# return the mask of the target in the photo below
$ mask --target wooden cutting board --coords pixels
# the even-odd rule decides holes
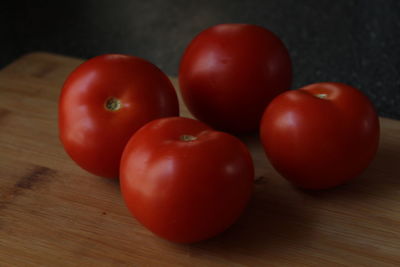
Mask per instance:
[[[288,266],[311,265],[319,266],[336,265],[400,266],[400,121],[381,118],[381,139],[380,148],[375,160],[362,176],[346,185],[330,190],[315,192],[305,192],[293,187],[276,173],[265,158],[256,136],[243,138],[252,152],[256,168],[256,177],[264,177],[256,182],[254,196],[243,216],[227,231],[213,239],[193,245],[178,245],[158,238],[138,223],[130,214],[124,204],[120,193],[118,181],[96,177],[82,170],[69,159],[58,140],[57,119],[57,101],[63,81],[67,76],[82,60],[45,53],[34,53],[22,57],[4,69],[0,71],[0,265],[98,266],[127,264],[134,265],[192,265],[196,266],[227,265],[265,265]],[[182,106],[183,116],[189,116],[187,110]],[[176,79],[171,79],[177,88]]]

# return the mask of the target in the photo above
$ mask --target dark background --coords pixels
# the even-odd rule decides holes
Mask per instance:
[[[23,54],[38,50],[85,58],[105,53],[127,53],[144,58],[152,62],[170,75],[177,75],[179,60],[186,46],[195,35],[205,28],[216,24],[234,22],[259,24],[266,27],[280,36],[290,51],[294,68],[294,78],[293,89],[315,82],[326,81],[336,81],[350,84],[364,91],[374,103],[381,116],[400,119],[400,0],[275,0],[241,1],[237,0],[209,1],[164,1],[160,0],[126,1],[121,0],[101,1],[0,1],[0,69]]]

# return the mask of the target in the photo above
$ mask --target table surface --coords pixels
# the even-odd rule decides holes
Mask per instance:
[[[268,28],[280,36],[290,51],[294,68],[293,90],[314,82],[329,81],[344,82],[356,87],[366,93],[374,103],[381,116],[400,119],[400,0],[336,0],[310,0],[306,1],[288,0],[254,0],[250,1],[230,0],[209,1],[179,0],[164,1],[156,0],[137,1],[123,0],[103,1],[87,0],[77,3],[73,1],[5,1],[0,9],[0,68],[4,66],[23,54],[34,51],[48,51],[78,57],[87,58],[106,53],[125,53],[141,57],[151,61],[171,76],[177,76],[179,60],[185,48],[192,38],[202,30],[215,24],[233,22],[258,24]]]
[[[190,245],[181,245],[168,242],[155,236],[136,221],[130,214],[122,201],[118,181],[97,177],[82,170],[68,158],[58,139],[57,120],[57,100],[65,77],[83,60],[45,53],[33,53],[20,58],[0,72],[0,265],[23,266],[35,265],[68,266],[97,266],[126,264],[211,266],[221,264],[231,266],[243,265],[250,266],[268,265],[273,266],[328,266],[337,265],[358,266],[400,266],[400,121],[381,118],[381,140],[378,154],[369,168],[358,178],[343,186],[330,190],[314,192],[305,192],[293,187],[275,172],[265,157],[257,136],[248,136],[243,139],[251,151],[255,164],[257,181],[252,199],[246,211],[232,227],[222,234],[210,240]],[[182,116],[191,116],[181,102]],[[177,87],[176,79],[172,79],[173,83]]]

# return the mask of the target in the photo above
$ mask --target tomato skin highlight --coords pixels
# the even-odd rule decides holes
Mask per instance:
[[[208,28],[195,37],[186,49],[180,63],[179,80],[181,92],[186,105],[192,114],[198,119],[217,129],[235,133],[241,133],[255,131],[259,128],[260,119],[267,104],[277,95],[290,88],[292,77],[292,68],[290,56],[283,42],[274,34],[263,27],[247,24],[222,24]]]
[[[186,118],[176,118],[158,119],[147,124],[134,134],[125,148],[121,163],[121,177],[120,181],[121,189],[126,205],[134,216],[146,227],[158,236],[171,241],[181,243],[193,243],[212,237],[223,231],[233,224],[243,211],[251,196],[254,176],[254,168],[251,156],[245,145],[237,138],[226,133],[215,131],[201,122]]]
[[[275,98],[266,109],[261,122],[260,137],[266,154],[271,163],[280,174],[295,185],[307,189],[324,189],[334,187],[344,183],[360,175],[373,159],[377,151],[379,143],[379,119],[373,106],[366,96],[356,89],[346,84],[327,82],[308,85],[300,89],[286,92]]]
[[[59,129],[60,139],[67,153],[79,166],[93,174],[109,178],[117,178],[119,174],[119,168],[120,160],[124,147],[133,133],[146,123],[154,119],[171,116],[177,116],[179,112],[178,99],[174,88],[166,75],[154,65],[141,58],[126,55],[108,54],[92,58],[77,67],[68,77],[63,86],[59,101]]]

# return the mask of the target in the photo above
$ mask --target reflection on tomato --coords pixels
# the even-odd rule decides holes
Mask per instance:
[[[110,55],[97,56],[85,62],[73,71],[67,79],[63,87],[59,102],[59,122],[60,138],[66,151],[75,162],[83,168],[96,175],[113,178],[118,177],[120,160],[124,147],[133,133],[147,122],[162,117],[177,116],[179,112],[178,101],[174,88],[167,77],[154,65],[140,58],[124,55]]]
[[[239,139],[226,133],[215,131],[199,121],[176,117],[156,120],[147,124],[134,134],[125,148],[121,162],[121,176],[120,180],[122,193],[125,201],[132,214],[145,226],[150,230],[161,237],[174,242],[191,243],[209,238],[225,230],[239,217],[251,196],[254,173],[254,169],[251,157],[246,147]]]
[[[316,83],[297,90],[285,92],[273,100],[264,113],[261,124],[261,139],[267,156],[277,171],[297,186],[309,189],[320,189],[334,187],[358,176],[370,163],[376,153],[379,141],[379,120],[373,106],[366,96],[356,89],[347,85],[339,83]]]

